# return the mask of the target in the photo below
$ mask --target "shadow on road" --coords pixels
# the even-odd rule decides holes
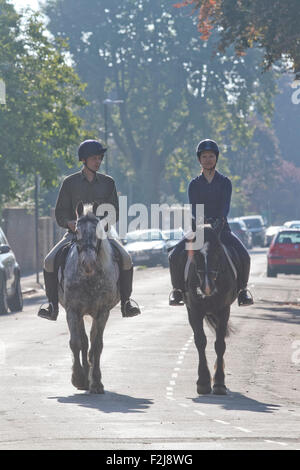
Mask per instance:
[[[256,412],[263,413],[272,413],[276,411],[280,408],[280,405],[268,403],[264,403],[250,398],[242,394],[236,392],[232,392],[228,390],[228,394],[224,396],[209,394],[211,395],[200,396],[196,398],[189,398],[195,403],[199,403],[208,405],[211,404],[216,404],[220,405],[223,409],[228,410],[235,410]]]
[[[300,308],[295,307],[293,308],[287,306],[285,307],[276,307],[273,305],[269,307],[265,306],[257,306],[256,311],[260,314],[256,316],[255,320],[268,320],[285,323],[295,324],[299,324]],[[253,320],[253,317],[244,316],[245,319],[248,318]]]
[[[61,397],[49,397],[49,399],[56,399],[59,403],[70,404],[76,404],[79,406],[89,408],[96,409],[105,413],[112,413],[116,412],[121,413],[144,413],[153,403],[153,401],[145,398],[136,398],[126,395],[124,395],[113,392],[106,391],[104,395],[90,394],[88,392]]]

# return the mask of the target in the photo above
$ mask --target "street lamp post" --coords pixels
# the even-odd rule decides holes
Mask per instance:
[[[103,101],[104,109],[104,117],[105,137],[105,146],[108,147],[108,106],[110,105],[121,104],[125,102],[122,100],[118,100],[106,99]],[[108,174],[108,150],[106,151],[105,160],[105,173]]]
[[[39,232],[38,228],[39,220],[39,200],[40,180],[40,176],[36,174],[35,177],[35,198],[34,196],[35,202],[35,244],[36,266],[36,281],[39,285],[40,258],[39,241]]]

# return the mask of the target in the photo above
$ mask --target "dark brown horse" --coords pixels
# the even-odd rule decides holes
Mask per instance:
[[[229,262],[217,233],[210,227],[204,227],[204,243],[201,249],[192,250],[188,251],[188,263],[186,271],[186,285],[185,302],[187,307],[189,322],[193,330],[195,343],[199,356],[197,388],[197,393],[202,394],[211,393],[211,377],[207,362],[205,351],[207,340],[204,330],[203,323],[204,318],[216,333],[215,348],[217,356],[213,381],[213,394],[226,394],[224,366],[223,357],[226,349],[225,338],[229,333],[228,323],[231,305],[237,297],[237,283],[236,276]]]

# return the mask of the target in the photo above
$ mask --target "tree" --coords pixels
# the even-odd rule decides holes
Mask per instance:
[[[108,97],[122,100],[123,104],[110,108],[108,126],[119,149],[118,164],[123,173],[134,186],[133,198],[142,202],[159,202],[167,185],[172,186],[170,175],[172,171],[178,173],[179,187],[183,187],[197,165],[195,154],[196,143],[202,138],[213,137],[217,140],[226,132],[231,132],[231,142],[240,137],[244,127],[244,136],[248,133],[247,117],[259,108],[264,113],[264,106],[269,107],[274,83],[272,74],[262,78],[259,70],[260,54],[256,51],[246,57],[235,58],[232,49],[223,54],[218,53],[211,59],[215,35],[205,45],[196,35],[190,34],[195,23],[193,18],[176,12],[168,0],[90,0],[88,9],[81,0],[47,0],[45,11],[49,18],[48,27],[53,34],[69,41],[70,50],[77,71],[82,80],[87,83],[86,96],[91,103],[85,115],[87,122],[94,121],[96,127],[103,127],[103,101]],[[264,84],[269,80],[267,89]]]
[[[300,88],[295,89],[291,88],[290,77],[286,73],[279,81],[278,86],[279,92],[275,98],[274,103],[274,112],[272,125],[279,141],[279,146],[283,159],[287,161],[293,162],[296,166],[300,167],[300,138],[299,131],[300,109],[300,104],[299,100],[300,94]]]
[[[268,68],[277,61],[283,58],[291,60],[293,64],[294,72],[300,72],[300,12],[298,0],[185,0],[174,5],[178,7],[193,5],[193,11],[198,11],[198,26],[202,39],[207,40],[215,27],[220,31],[220,38],[218,42],[218,49],[223,52],[229,46],[233,44],[238,55],[244,54],[248,48],[259,47],[264,49],[264,67]]]
[[[6,0],[0,0],[0,65],[0,74],[6,85],[6,105],[0,106],[0,172],[1,176],[0,195],[3,201],[15,196],[18,190],[37,173],[41,175],[43,183],[49,187],[57,182],[59,159],[70,165],[74,163],[74,147],[80,141],[82,121],[74,112],[86,104],[82,96],[84,88],[74,71],[66,62],[66,44],[60,39],[50,39],[37,13],[23,19]]]

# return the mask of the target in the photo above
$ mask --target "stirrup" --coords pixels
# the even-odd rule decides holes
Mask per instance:
[[[58,316],[58,308],[59,307],[55,308],[52,302],[50,302],[47,308],[43,308],[43,305],[46,305],[44,304],[42,304],[39,309],[38,314],[39,317],[47,319],[51,321],[56,321]]]
[[[142,313],[141,312],[137,302],[130,298],[126,300],[121,306],[122,317],[133,317],[138,315]],[[127,313],[126,314],[126,310],[128,305],[129,304],[131,308],[131,311]],[[132,305],[132,301],[135,305],[135,306]]]
[[[183,297],[183,293],[182,290],[174,288],[169,295],[169,305],[174,306],[180,306],[184,305]],[[179,293],[177,294],[178,296],[176,300],[176,293]],[[180,300],[179,298],[180,295]]]
[[[253,297],[251,293],[248,289],[241,289],[238,295],[238,305],[240,306],[244,306],[253,305],[254,303]],[[244,293],[245,298],[242,300],[241,301],[239,297],[240,295],[240,294]]]

